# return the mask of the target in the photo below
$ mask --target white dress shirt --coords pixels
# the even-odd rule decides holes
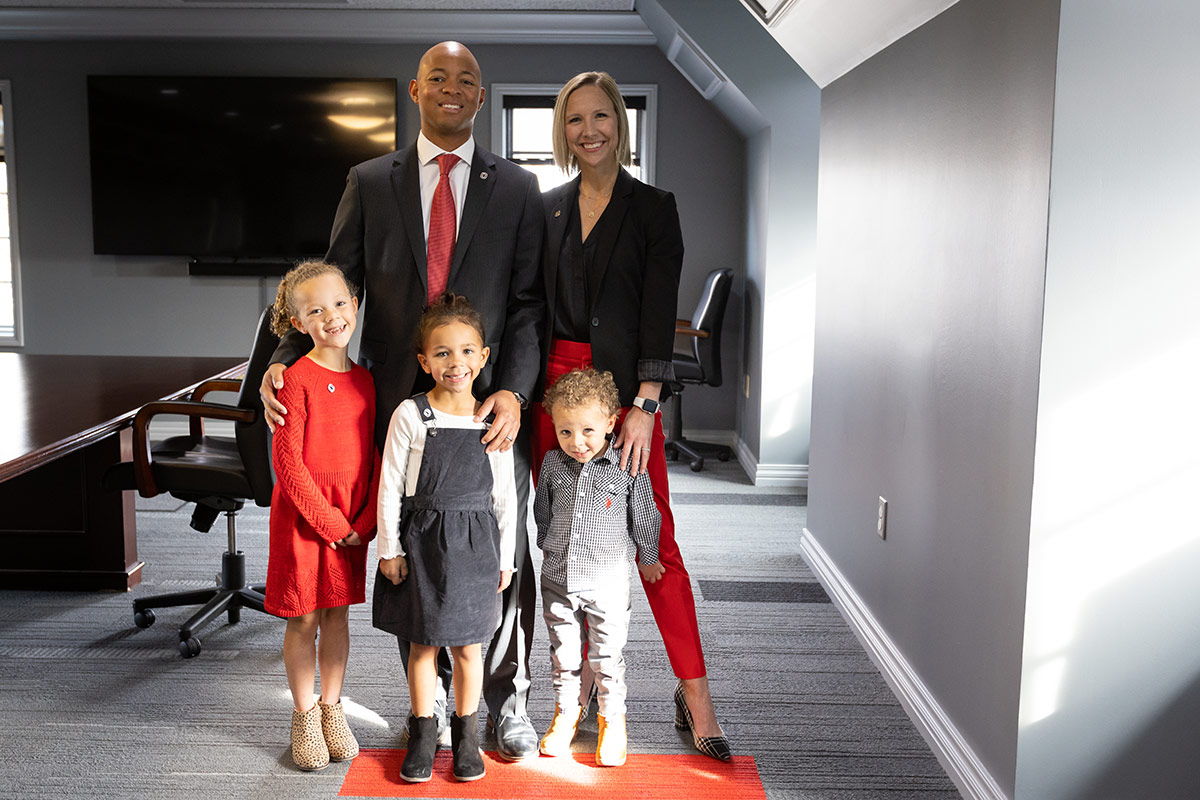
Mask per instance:
[[[420,166],[419,170],[423,221],[426,243],[428,239],[432,201],[440,176],[440,167],[436,157],[446,152],[451,152],[461,158],[450,170],[450,184],[455,206],[456,236],[461,224],[463,205],[469,182],[471,165],[475,148],[474,139],[469,137],[465,143],[454,151],[445,151],[433,143],[421,132],[417,137],[416,149]]]

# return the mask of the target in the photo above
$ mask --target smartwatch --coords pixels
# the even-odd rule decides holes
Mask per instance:
[[[655,414],[658,409],[660,404],[657,401],[639,396],[634,399],[632,405],[651,415]]]

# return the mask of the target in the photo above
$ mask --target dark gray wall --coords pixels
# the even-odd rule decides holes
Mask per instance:
[[[1058,3],[1035,0],[964,0],[826,88],[822,93],[816,330],[808,528],[997,782],[1010,797],[1014,785],[1045,257]],[[875,534],[879,495],[890,500],[887,541]]]
[[[804,485],[808,475],[813,319],[816,266],[816,215],[820,90],[743,6],[726,0],[639,0],[638,11],[666,48],[679,28],[698,45],[737,89],[722,88],[713,99],[751,139],[746,166],[749,237],[744,259],[748,266],[743,298],[745,322],[742,374],[737,377],[739,391],[749,382],[749,395],[739,400],[738,435],[750,457],[742,459],[756,481]]]
[[[183,355],[240,354],[246,347],[246,324],[274,294],[273,280],[188,277],[185,258],[95,256],[91,253],[90,198],[85,76],[92,73],[165,74],[340,75],[396,77],[404,90],[426,45],[252,42],[4,42],[0,50],[0,77],[12,79],[14,117],[11,134],[16,144],[26,353]],[[608,69],[619,82],[658,84],[659,115],[656,184],[676,193],[687,250],[679,309],[689,316],[708,270],[732,265],[741,276],[745,269],[744,140],[653,46],[473,46],[483,68],[485,83],[560,83],[583,69]],[[726,388],[689,394],[688,427],[733,430],[736,401],[732,384]],[[401,98],[402,130],[410,141],[419,129],[413,104]],[[740,308],[732,306],[725,330],[735,350],[740,346]],[[477,120],[477,139],[486,145],[491,141],[487,106]]]
[[[1200,713],[1200,654],[1194,633],[1200,628],[1200,531],[1194,506],[1200,475],[1200,420],[1196,408],[1196,365],[1200,363],[1200,262],[1195,239],[1200,204],[1200,112],[1196,88],[1200,67],[1200,6],[1193,0],[1156,0],[1144,3],[1063,0],[1059,43],[1042,361],[1033,498],[1017,782],[1019,800],[1187,799],[1200,798],[1200,770],[1196,758]]]

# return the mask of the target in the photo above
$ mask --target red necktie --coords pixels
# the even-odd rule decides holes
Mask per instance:
[[[431,305],[446,289],[450,267],[456,243],[456,216],[455,203],[449,181],[449,172],[460,159],[452,153],[444,153],[436,157],[439,163],[440,175],[432,200],[427,248],[428,300]]]

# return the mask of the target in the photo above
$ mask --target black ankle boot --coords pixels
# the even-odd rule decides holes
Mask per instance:
[[[477,711],[464,716],[452,715],[450,719],[451,741],[454,777],[460,781],[473,781],[482,778],[486,772],[479,744]]]
[[[435,755],[438,745],[436,717],[415,717],[410,714],[408,721],[409,740],[407,752],[400,771],[401,779],[410,783],[425,782],[431,779]]]

